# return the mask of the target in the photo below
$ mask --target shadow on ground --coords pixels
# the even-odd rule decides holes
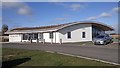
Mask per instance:
[[[2,62],[2,68],[11,68],[23,63],[28,61],[32,59],[29,57],[25,58],[22,58],[13,60],[7,61]]]

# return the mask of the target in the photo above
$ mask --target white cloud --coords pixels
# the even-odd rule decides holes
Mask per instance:
[[[114,30],[115,31],[107,31],[105,32],[109,34],[113,33],[117,33],[118,35],[119,31],[119,27],[120,29],[119,25],[118,27],[119,23],[114,23],[112,26]]]
[[[2,7],[2,2],[0,0],[0,7]]]
[[[113,16],[111,14],[104,12],[102,13],[98,16],[98,18],[103,17],[108,17]]]
[[[2,0],[2,2],[21,2],[21,0]]]
[[[81,5],[79,4],[73,4],[69,6],[71,7],[70,8],[74,11],[76,11],[80,9],[81,7]]]
[[[63,21],[67,19],[63,18],[56,18],[55,20],[59,21]]]
[[[67,4],[60,2],[53,2],[53,4],[54,4],[66,7],[69,6]]]
[[[30,15],[32,13],[31,9],[27,4],[22,2],[17,2],[20,0],[11,0],[10,1],[14,1],[12,2],[3,2],[2,5],[3,5],[2,8],[8,9],[8,8],[12,9],[10,8],[16,8],[17,10],[18,15],[19,14],[26,15]],[[9,1],[10,0],[7,0],[5,1]]]
[[[18,9],[18,13],[22,15],[31,15],[32,13],[31,9],[30,8],[26,6],[27,7],[22,7]]]
[[[95,20],[99,17],[90,17],[85,20]]]
[[[120,12],[120,7],[116,7],[111,10],[114,12]]]
[[[55,2],[54,4],[62,6],[66,8],[70,8],[68,9],[75,11],[80,10],[83,6],[84,5],[73,3],[75,4],[68,4],[60,2]]]
[[[107,17],[111,17],[112,15],[108,13],[105,12],[101,13],[101,14],[97,16],[93,16],[86,19],[87,20],[95,20],[99,18]]]
[[[4,9],[5,8],[18,8],[24,5],[22,4],[24,3],[18,2],[3,2],[2,4]]]
[[[113,7],[115,8],[111,9],[109,13],[104,12],[97,16],[93,16],[86,19],[87,20],[95,20],[99,18],[107,17],[111,17],[113,13],[114,12],[118,12],[116,13],[120,12],[120,7]]]

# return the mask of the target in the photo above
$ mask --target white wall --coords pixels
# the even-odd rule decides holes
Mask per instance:
[[[22,36],[21,34],[10,34],[9,37],[9,42],[21,42]]]
[[[92,29],[91,24],[79,24],[77,25],[73,25],[69,27],[64,28],[60,30],[57,32],[53,32],[54,37],[53,38],[53,42],[56,43],[60,43],[60,40],[61,38],[63,43],[68,42],[81,42],[88,41],[92,41]],[[23,41],[27,41],[29,40],[22,40],[22,36],[21,34],[14,34],[12,35],[13,34],[9,35],[9,42],[21,42],[21,39],[23,43]],[[45,39],[45,42],[51,42],[51,39],[49,37],[49,32],[47,33],[43,33],[43,39]],[[71,32],[71,39],[68,39],[67,36],[67,32]],[[82,38],[82,32],[86,32],[86,38]],[[36,42],[36,40],[33,40],[33,42]]]
[[[63,29],[59,30],[59,38],[62,39],[63,43],[66,42],[81,42],[88,41],[92,41],[92,29],[91,24],[76,24],[78,25],[73,25],[69,27],[67,27]],[[71,32],[71,39],[68,39],[67,36],[67,32]],[[82,32],[85,32],[86,34],[86,38],[82,38]]]
[[[53,43],[59,43],[59,32],[53,32]],[[52,41],[49,37],[49,32],[47,33],[43,33],[43,37],[45,40],[45,42],[51,42]]]
[[[45,40],[45,42],[50,42],[51,40],[49,37],[49,33],[43,33],[43,37]]]

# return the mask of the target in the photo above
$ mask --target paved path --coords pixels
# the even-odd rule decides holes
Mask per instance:
[[[118,46],[116,45],[111,44],[113,45],[111,46],[112,45],[104,46],[94,46],[96,45],[91,46],[85,45],[81,45],[81,46],[77,44],[61,44],[63,45],[55,44],[43,44],[37,43],[39,44],[34,43],[30,44],[31,43],[3,43],[2,46],[3,44],[3,48],[13,48],[26,49],[37,50],[52,51],[57,52],[68,53],[70,54],[82,56],[96,59],[100,59],[106,61],[118,63]]]

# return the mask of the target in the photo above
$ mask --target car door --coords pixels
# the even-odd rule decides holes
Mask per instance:
[[[109,37],[107,36],[105,36],[105,39],[108,44],[109,41]]]

